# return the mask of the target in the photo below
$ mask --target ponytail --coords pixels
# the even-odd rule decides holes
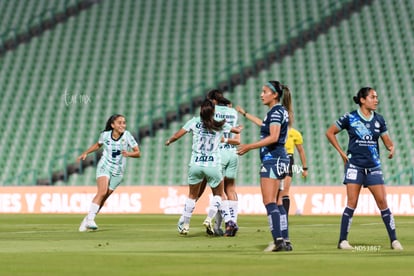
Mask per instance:
[[[214,104],[211,100],[207,99],[205,99],[201,105],[200,114],[200,118],[204,128],[210,131],[218,131],[222,130],[224,123],[225,125],[225,120],[219,121],[214,120],[215,105]]]
[[[286,86],[281,84],[283,93],[282,101],[282,105],[287,109],[289,118],[289,126],[292,126],[294,121],[294,114],[293,110],[292,99],[290,89]]]

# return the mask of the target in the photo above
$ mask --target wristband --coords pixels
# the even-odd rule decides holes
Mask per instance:
[[[308,169],[308,167],[303,167],[302,169],[305,171],[309,170]]]
[[[244,112],[243,116],[246,117],[247,112]]]

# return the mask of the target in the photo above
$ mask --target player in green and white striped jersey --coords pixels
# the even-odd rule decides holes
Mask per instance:
[[[88,214],[83,220],[78,231],[83,232],[89,230],[97,230],[98,228],[94,220],[97,214],[104,204],[107,199],[119,185],[122,180],[124,171],[126,166],[126,158],[129,157],[136,158],[140,157],[140,151],[136,141],[129,131],[126,130],[126,121],[124,116],[119,114],[114,114],[108,120],[105,129],[100,135],[98,142],[93,145],[79,156],[77,160],[85,160],[88,154],[96,151],[103,146],[103,154],[97,166],[96,178],[98,191],[92,201]]]
[[[222,204],[222,200],[225,199],[224,188],[222,181],[223,178],[221,170],[221,158],[218,149],[224,133],[231,132],[240,133],[240,128],[233,128],[222,120],[221,122],[214,120],[214,104],[206,98],[201,105],[200,116],[191,119],[178,131],[169,139],[165,143],[168,146],[189,132],[193,133],[192,153],[189,165],[188,179],[189,189],[189,194],[185,204],[182,216],[183,220],[179,220],[178,227],[180,234],[186,235],[189,231],[190,220],[199,194],[200,188],[204,178],[206,178],[208,184],[211,188],[213,193],[207,217],[203,224],[207,228],[213,231],[211,220],[216,214],[219,208]],[[237,225],[230,219],[228,208],[224,210],[224,219],[227,227],[237,227]]]
[[[222,169],[225,194],[226,194],[227,200],[223,201],[223,204],[228,206],[231,218],[237,225],[238,211],[238,201],[236,189],[235,179],[237,175],[239,160],[237,152],[237,145],[240,144],[240,134],[230,133],[224,133],[225,140],[220,144],[219,149],[221,156]],[[233,127],[238,127],[238,114],[236,110],[231,107],[231,102],[226,98],[224,96],[222,91],[218,89],[213,89],[208,92],[207,97],[208,99],[212,100],[215,105],[215,118],[218,122],[224,120]],[[214,231],[217,235],[221,235],[223,232],[221,229],[222,217],[219,213],[216,217],[214,227]],[[226,233],[229,235],[234,236],[239,228],[235,228],[232,233]]]

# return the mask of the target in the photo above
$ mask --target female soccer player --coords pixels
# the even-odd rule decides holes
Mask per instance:
[[[279,192],[278,192],[276,197],[277,203],[281,215],[281,219],[283,222],[286,216],[286,221],[288,221],[289,212],[290,206],[290,200],[289,193],[293,175],[294,155],[295,146],[298,151],[301,160],[302,166],[302,177],[307,177],[308,173],[308,169],[306,161],[306,156],[305,151],[303,145],[303,139],[302,135],[299,131],[292,127],[293,121],[293,117],[292,115],[289,121],[288,136],[285,145],[286,150],[290,161],[287,174],[280,186]],[[247,118],[254,123],[258,123],[263,122],[257,117],[247,113],[241,106],[236,106],[236,110]],[[282,236],[284,236],[287,246],[289,250],[293,250],[292,244],[290,242],[288,238],[287,232],[282,231]]]
[[[354,102],[359,105],[359,109],[353,111],[342,116],[327,130],[326,135],[329,141],[339,153],[345,165],[344,176],[343,182],[346,186],[347,194],[347,204],[342,215],[338,248],[340,249],[353,250],[347,239],[348,234],[352,221],[354,211],[357,206],[359,194],[362,186],[367,187],[373,195],[379,209],[391,242],[391,248],[397,250],[404,250],[397,238],[396,234],[394,218],[387,204],[386,193],[380,160],[378,140],[381,138],[386,148],[390,152],[388,158],[392,158],[394,154],[394,146],[387,131],[387,127],[384,118],[379,114],[375,112],[378,104],[378,98],[377,93],[373,88],[367,87],[363,87],[358,91],[357,95],[353,97]],[[343,130],[347,130],[349,136],[349,140],[347,153],[342,150],[336,138],[336,134]]]
[[[240,134],[228,133],[224,133],[224,139],[223,143],[220,143],[219,149],[221,156],[221,161],[224,179],[223,180],[225,193],[227,197],[227,201],[222,202],[228,205],[230,215],[233,221],[237,224],[238,212],[238,202],[235,179],[237,174],[239,158],[236,152],[236,145],[240,145]],[[231,102],[223,96],[223,92],[217,89],[213,89],[208,92],[207,97],[209,99],[215,104],[215,118],[218,122],[224,120],[233,127],[238,127],[238,115],[236,110],[231,107]],[[214,234],[219,235],[223,235],[223,231],[221,229],[222,216],[219,212],[216,216],[214,227]],[[231,235],[234,236],[238,229],[235,229],[235,232]]]
[[[205,99],[201,105],[200,116],[190,119],[185,125],[166,141],[167,146],[176,141],[190,131],[193,133],[192,155],[189,165],[188,179],[189,189],[189,194],[186,200],[182,215],[183,219],[178,221],[178,230],[180,234],[185,235],[189,232],[190,221],[196,202],[200,193],[200,189],[204,178],[207,180],[207,184],[211,187],[213,194],[207,217],[203,224],[208,230],[214,233],[213,227],[211,221],[216,214],[225,199],[224,186],[222,182],[223,178],[221,170],[221,158],[218,150],[220,142],[224,133],[229,132],[240,133],[240,128],[233,128],[224,121],[218,121],[214,120],[215,106],[210,100]],[[231,236],[237,226],[230,218],[228,207],[224,206],[223,214],[226,227],[226,236]]]
[[[296,129],[292,127],[292,121],[289,121],[288,136],[285,145],[286,150],[290,160],[289,168],[288,173],[283,181],[283,184],[280,191],[279,196],[281,199],[287,215],[288,217],[290,207],[290,203],[289,192],[292,180],[293,174],[294,156],[295,146],[299,154],[301,160],[302,166],[301,170],[298,169],[297,171],[301,171],[302,177],[306,178],[308,174],[308,169],[306,159],[306,154],[303,145],[303,138],[301,133]],[[247,112],[240,106],[236,106],[236,109],[239,113],[247,115]],[[261,122],[261,120],[253,115],[249,114],[248,118],[254,122],[258,120]]]
[[[114,114],[108,120],[105,129],[100,135],[99,140],[77,158],[78,162],[86,159],[87,155],[98,150],[103,146],[104,147],[103,154],[97,166],[96,178],[97,180],[97,192],[93,199],[87,216],[83,219],[79,228],[80,233],[89,230],[97,230],[98,228],[94,220],[97,214],[104,204],[107,199],[119,185],[122,180],[124,171],[126,166],[126,157],[136,158],[140,157],[140,151],[137,143],[133,136],[126,129],[126,121],[124,116],[119,114]]]
[[[237,154],[242,155],[253,149],[260,148],[260,156],[262,164],[260,171],[260,183],[263,202],[266,208],[271,232],[273,239],[273,243],[264,250],[266,251],[282,251],[291,250],[290,244],[286,245],[285,238],[289,244],[289,239],[282,236],[282,230],[287,237],[288,226],[285,214],[281,221],[281,214],[277,202],[277,194],[279,190],[281,180],[284,179],[288,171],[289,161],[285,147],[287,137],[289,118],[293,116],[292,113],[291,95],[289,89],[278,81],[268,81],[262,88],[261,97],[262,103],[270,108],[263,121],[258,118],[247,113],[243,113],[244,116],[259,126],[261,126],[261,139],[256,142],[248,144],[242,144],[238,147]]]

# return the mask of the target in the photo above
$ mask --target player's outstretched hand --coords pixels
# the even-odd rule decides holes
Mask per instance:
[[[85,160],[87,156],[87,154],[86,153],[82,153],[77,159],[77,162],[80,162],[81,160]]]
[[[237,153],[238,155],[242,155],[248,152],[249,150],[250,152],[250,148],[249,145],[245,144],[242,144],[238,146],[237,149]]]

